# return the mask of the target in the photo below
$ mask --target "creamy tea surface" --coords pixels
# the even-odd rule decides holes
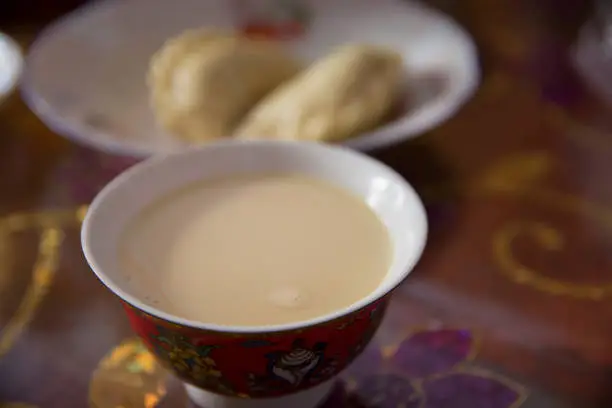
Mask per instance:
[[[202,182],[177,191],[146,207],[126,228],[119,249],[122,272],[133,292],[152,306],[184,318],[212,324],[251,326],[292,323],[318,317],[346,307],[363,298],[376,289],[386,274],[392,258],[392,245],[386,228],[373,211],[359,198],[346,191],[325,182],[297,175],[258,175],[232,177]]]

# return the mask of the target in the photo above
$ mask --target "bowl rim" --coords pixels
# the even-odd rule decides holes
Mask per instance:
[[[397,288],[414,269],[421,257],[426,245],[428,233],[428,222],[424,205],[416,191],[399,173],[380,161],[364,154],[346,147],[310,142],[278,141],[258,141],[246,140],[241,142],[227,141],[209,144],[202,147],[163,156],[156,156],[138,163],[120,174],[103,188],[93,200],[82,223],[81,232],[81,244],[83,253],[90,268],[101,282],[120,299],[133,307],[155,318],[188,328],[220,333],[253,334],[288,332],[328,323],[354,313],[384,298]],[[246,148],[250,146],[283,146],[282,149],[313,149],[315,154],[332,150],[374,165],[393,178],[408,197],[408,205],[415,209],[414,215],[420,222],[423,228],[418,228],[411,255],[401,267],[401,272],[381,284],[367,296],[346,307],[315,318],[283,324],[256,326],[238,326],[208,323],[180,317],[144,303],[137,297],[127,292],[108,275],[104,272],[90,246],[93,223],[99,208],[104,205],[107,198],[120,186],[128,184],[134,176],[146,172],[150,169],[162,165],[167,161],[184,157],[214,154],[214,150]]]

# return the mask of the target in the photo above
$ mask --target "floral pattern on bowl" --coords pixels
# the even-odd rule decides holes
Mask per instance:
[[[331,379],[346,367],[362,352],[373,337],[384,316],[389,297],[387,296],[358,310],[334,320],[290,331],[253,333],[239,333],[212,331],[185,326],[169,322],[147,314],[125,303],[125,308],[134,330],[160,362],[182,380],[199,388],[226,396],[263,398],[287,395],[319,385]]]

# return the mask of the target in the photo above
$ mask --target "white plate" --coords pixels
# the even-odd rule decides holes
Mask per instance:
[[[22,69],[22,54],[19,47],[11,38],[0,32],[0,103],[9,95],[11,94],[17,83]]]
[[[54,131],[83,144],[112,153],[139,156],[171,152],[186,147],[157,126],[148,104],[145,75],[150,57],[168,38],[189,28],[206,26],[233,27],[236,18],[232,0],[106,0],[84,6],[48,27],[31,48],[27,57],[23,85],[24,97],[31,108]],[[387,146],[419,135],[448,119],[473,93],[480,82],[476,49],[469,35],[448,17],[420,4],[398,0],[308,0],[312,18],[305,35],[287,43],[287,49],[305,60],[312,60],[347,42],[363,42],[384,45],[403,53],[407,73],[411,76],[411,86],[406,89],[411,106],[401,117],[373,131],[348,140],[345,144],[356,149],[365,150]]]

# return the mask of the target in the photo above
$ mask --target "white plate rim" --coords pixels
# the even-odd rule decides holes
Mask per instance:
[[[470,34],[449,15],[425,5],[408,1],[424,12],[433,15],[453,30],[458,42],[462,43],[464,56],[468,66],[467,77],[462,81],[455,81],[443,91],[444,96],[425,106],[414,117],[409,126],[393,123],[352,138],[338,144],[361,151],[370,151],[401,143],[418,137],[447,121],[474,95],[480,83],[481,77],[477,47]],[[32,75],[29,62],[53,36],[54,32],[61,29],[73,19],[96,8],[112,7],[122,0],[95,0],[76,9],[55,20],[42,30],[29,48],[24,58],[20,87],[23,100],[34,113],[54,132],[78,144],[111,154],[139,158],[144,158],[154,155],[174,153],[181,150],[181,146],[171,150],[161,150],[146,144],[119,140],[108,136],[103,132],[74,121],[62,120],[61,115],[55,112],[52,106],[38,93],[33,85],[33,81],[28,79]],[[193,146],[184,144],[186,149]]]
[[[23,69],[24,62],[23,53],[20,47],[13,38],[4,33],[0,32],[0,41],[4,46],[1,48],[7,53],[4,53],[11,66],[9,68],[8,75],[8,79],[4,88],[5,89],[0,89],[0,104],[11,95],[14,90],[18,85]]]

